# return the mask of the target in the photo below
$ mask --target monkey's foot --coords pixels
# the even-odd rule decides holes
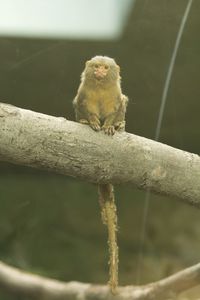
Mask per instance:
[[[85,119],[81,119],[80,118],[79,123],[83,124],[87,124],[88,126],[89,122]]]
[[[115,131],[115,127],[112,125],[104,125],[103,127],[102,125],[102,130],[103,130],[105,134],[110,135],[114,135]]]
[[[120,121],[122,122],[118,122],[114,124],[116,130],[119,131],[124,131],[125,129],[125,121]]]

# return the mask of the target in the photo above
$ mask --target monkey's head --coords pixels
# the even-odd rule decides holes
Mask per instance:
[[[90,60],[86,62],[85,69],[83,73],[83,79],[86,80],[94,81],[97,83],[108,83],[108,82],[112,83],[117,81],[120,80],[120,69],[118,65],[116,64],[115,60],[109,57],[105,56],[95,56]]]

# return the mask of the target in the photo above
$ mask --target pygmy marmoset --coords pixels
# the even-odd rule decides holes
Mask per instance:
[[[96,56],[86,62],[85,68],[81,76],[81,83],[79,87],[78,92],[73,102],[76,118],[77,121],[83,124],[87,124],[96,131],[102,130],[109,135],[113,135],[117,131],[125,129],[125,115],[128,98],[122,94],[121,85],[120,68],[116,63],[114,59],[104,56]],[[108,228],[108,238],[110,258],[109,264],[110,268],[109,272],[110,276],[109,283],[112,293],[116,293],[116,289],[118,284],[118,250],[116,233],[117,229],[117,215],[113,188],[112,184],[106,183],[108,184],[99,184],[99,197],[103,222]]]

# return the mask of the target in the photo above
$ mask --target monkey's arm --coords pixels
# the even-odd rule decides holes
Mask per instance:
[[[100,120],[99,120],[95,106],[92,106],[94,107],[88,105],[89,100],[88,102],[87,96],[84,92],[80,91],[79,91],[77,95],[73,101],[73,105],[74,105],[76,119],[79,123],[86,124],[90,125],[93,130],[98,131],[101,129],[100,124]]]

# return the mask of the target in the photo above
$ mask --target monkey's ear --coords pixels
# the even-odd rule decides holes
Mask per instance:
[[[85,66],[89,66],[88,65],[90,62],[90,60],[88,60],[87,62],[86,60]]]

